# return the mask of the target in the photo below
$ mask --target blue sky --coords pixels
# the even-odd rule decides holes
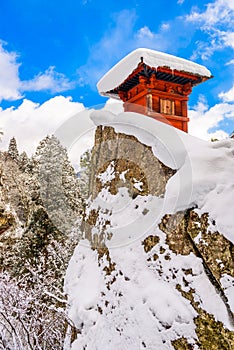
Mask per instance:
[[[31,126],[35,116],[35,128],[37,120],[34,111],[41,115],[51,110],[55,113],[62,110],[70,113],[80,108],[82,104],[87,107],[104,103],[106,99],[98,95],[96,84],[103,74],[133,49],[144,47],[165,52],[189,59],[206,66],[213,74],[214,78],[194,88],[189,104],[191,123],[191,133],[202,138],[213,136],[226,137],[234,128],[234,0],[196,1],[187,0],[155,1],[129,1],[59,0],[1,0],[0,5],[0,125],[7,137],[11,124],[18,136],[22,118],[25,123],[25,113],[29,113]],[[51,131],[42,125],[43,132]]]

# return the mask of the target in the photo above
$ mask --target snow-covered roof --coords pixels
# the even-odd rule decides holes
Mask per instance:
[[[168,67],[173,70],[181,71],[200,76],[209,78],[212,77],[211,73],[206,67],[185,59],[173,56],[173,55],[144,48],[140,48],[133,51],[121,60],[104,75],[97,84],[98,91],[102,95],[106,95],[106,91],[107,92],[115,88],[121,84],[132,72],[136,68],[142,57],[145,64],[151,67],[157,68],[160,67]]]

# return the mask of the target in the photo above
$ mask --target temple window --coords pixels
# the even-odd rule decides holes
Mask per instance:
[[[160,113],[171,115],[174,115],[175,113],[174,101],[173,100],[165,99],[160,99]]]

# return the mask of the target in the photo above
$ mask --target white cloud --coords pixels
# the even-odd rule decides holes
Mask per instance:
[[[21,105],[17,108],[12,107],[4,110],[0,108],[0,127],[4,133],[1,144],[0,142],[1,149],[7,149],[10,138],[14,136],[16,137],[20,152],[25,150],[29,154],[35,151],[39,141],[47,135],[52,133],[70,116],[84,109],[83,104],[76,102],[72,102],[72,99],[68,97],[66,98],[62,96],[57,96],[52,98],[41,105],[38,104],[26,99],[24,99]]]
[[[222,38],[225,45],[226,46],[230,47],[234,49],[234,32],[229,32],[229,31],[227,32],[221,32]]]
[[[40,140],[44,138],[47,134],[51,134],[58,130],[63,130],[63,126],[69,120],[77,117],[75,124],[78,130],[67,130],[71,135],[79,133],[79,124],[83,129],[88,122],[86,119],[90,112],[86,113],[83,103],[73,102],[71,98],[66,98],[62,96],[57,96],[47,101],[41,105],[25,99],[18,108],[11,107],[4,110],[0,108],[0,128],[4,133],[0,146],[2,150],[7,149],[11,137],[16,136],[18,147],[20,152],[25,151],[30,155],[34,152]],[[223,102],[210,108],[201,97],[198,103],[193,110],[189,110],[189,133],[203,139],[210,140],[212,137],[222,139],[228,136],[218,125],[226,120],[233,123],[232,129],[234,130],[234,104]],[[120,113],[124,110],[122,103],[115,100],[110,99],[103,108],[116,114]],[[91,129],[91,134],[86,132],[81,140],[82,145],[81,150],[85,147],[90,144],[90,135],[94,135]],[[78,150],[74,157],[77,159]],[[212,133],[210,129],[216,129]]]
[[[217,50],[223,49],[225,47],[229,47],[234,48],[234,33],[233,29],[234,15],[234,0],[218,0],[207,4],[205,11],[202,12],[196,9],[192,10],[191,14],[186,16],[186,20],[195,24],[207,35],[207,39],[203,41],[197,41],[197,48],[193,55],[193,59],[200,55],[204,59],[206,59],[213,55],[213,53]]]
[[[179,0],[176,2],[180,5],[182,5],[183,4],[185,0]]]
[[[168,23],[163,23],[161,26],[161,30],[166,31],[170,29],[170,24]]]
[[[109,111],[115,114],[119,114],[123,112],[124,112],[123,103],[124,102],[115,99],[111,99],[111,98],[107,100],[103,108],[105,111]]]
[[[150,39],[154,38],[155,35],[147,26],[143,26],[145,27],[140,28],[137,33],[136,36],[137,38],[141,40]]]
[[[205,60],[209,58],[213,55],[215,51],[222,50],[224,46],[223,37],[224,36],[220,36],[220,32],[216,30],[214,35],[209,34],[209,38],[205,41],[197,41],[196,44],[196,48],[193,53],[191,57],[192,60],[196,60],[199,56],[203,60]]]
[[[52,92],[53,93],[65,91],[70,89],[74,87],[74,84],[68,80],[64,74],[56,72],[54,66],[50,66],[43,74],[42,72],[37,75],[31,80],[22,82],[21,86],[24,91],[37,91],[48,90]]]
[[[0,150],[7,150],[9,143],[11,137],[16,137],[19,152],[26,151],[28,155],[32,155],[35,151],[40,141],[47,135],[54,134],[59,138],[63,145],[68,147],[69,157],[76,169],[79,169],[79,161],[80,157],[85,151],[93,146],[95,126],[89,118],[90,112],[93,110],[86,109],[82,103],[72,102],[71,98],[66,98],[62,96],[57,96],[47,101],[41,105],[26,99],[24,99],[21,105],[17,108],[12,107],[4,110],[0,108],[0,130],[4,131],[0,145]],[[123,103],[109,98],[104,106],[103,104],[103,110],[118,114],[123,112]]]
[[[230,65],[234,64],[234,59],[230,60],[230,61],[226,63],[226,65]]]
[[[233,19],[234,4],[233,0],[217,0],[215,1],[207,4],[206,6],[206,10],[203,12],[198,12],[197,9],[192,10],[191,14],[186,17],[188,21],[204,23],[204,25],[208,28],[212,27],[214,25],[223,23],[232,25],[232,24],[228,22]]]
[[[4,49],[4,42],[0,41],[0,101],[4,99],[7,100],[16,100],[20,98],[21,96],[20,89],[20,85],[19,72],[18,72],[20,64],[18,63],[17,62],[17,54],[14,52],[10,52]]]
[[[225,122],[229,124],[232,124],[234,129],[234,105],[227,103],[220,103],[213,106],[209,108],[204,99],[200,99],[200,100],[193,110],[189,110],[188,114],[190,119],[189,126],[189,133],[202,139],[209,140],[212,138],[216,138],[221,139],[228,137],[228,134],[219,127],[220,122]],[[210,131],[213,129],[216,131]]]
[[[234,85],[231,89],[226,92],[222,92],[219,94],[219,98],[220,98],[225,102],[234,102]]]
[[[40,73],[30,80],[26,81],[21,81],[19,71],[19,67],[22,65],[17,61],[20,57],[14,52],[7,51],[4,47],[7,44],[1,41],[0,42],[0,102],[3,100],[9,100],[7,101],[16,100],[22,98],[22,94],[26,91],[41,91],[46,90],[55,93],[68,90],[74,87],[74,84],[67,79],[64,74],[56,72],[54,67],[49,67],[44,73]]]

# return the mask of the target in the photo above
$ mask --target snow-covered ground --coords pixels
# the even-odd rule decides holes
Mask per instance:
[[[165,259],[166,253],[160,254],[160,245],[168,252],[168,247],[165,241],[165,236],[158,228],[151,233],[160,237],[160,244],[151,253],[160,255],[156,262],[147,262],[142,245],[137,242],[123,247],[110,250],[110,256],[115,265],[115,271],[107,279],[103,270],[106,266],[105,261],[99,261],[97,253],[90,248],[87,242],[83,242],[78,246],[70,263],[66,279],[66,291],[68,292],[70,306],[69,315],[82,332],[73,346],[71,350],[79,350],[84,348],[88,350],[142,349],[146,348],[150,350],[159,349],[173,349],[171,341],[184,336],[195,349],[199,349],[194,343],[197,338],[193,318],[198,315],[189,301],[182,297],[180,293],[176,288],[176,284],[181,283],[183,286],[184,270],[192,269],[193,276],[186,276],[187,285],[183,287],[183,291],[189,291],[190,287],[194,289],[194,299],[199,302],[202,308],[215,316],[216,320],[222,321],[227,328],[232,329],[225,305],[219,297],[214,287],[209,281],[204,271],[201,261],[193,254],[185,256],[171,253],[169,260]],[[109,281],[114,284],[111,289],[106,286]]]

